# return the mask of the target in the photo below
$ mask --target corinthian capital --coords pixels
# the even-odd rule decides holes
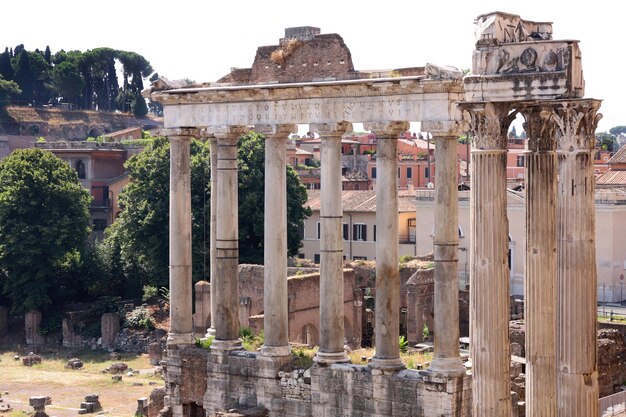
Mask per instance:
[[[559,151],[563,151],[570,152],[578,150],[592,150],[595,146],[595,132],[598,123],[602,116],[598,111],[600,106],[600,100],[575,100],[562,102],[560,106],[556,108],[553,118],[558,127],[557,134],[557,146]]]
[[[347,132],[352,130],[352,123],[346,122],[339,122],[335,123],[320,123],[310,124],[309,128],[311,131],[316,132],[322,137],[341,136]]]
[[[510,109],[509,103],[485,103],[485,104],[469,106],[466,110],[469,114],[470,118],[470,129],[474,137],[473,142],[473,149],[490,150],[496,149],[503,150],[507,148],[507,134],[509,126],[516,116],[516,112],[509,113]]]
[[[553,151],[556,147],[556,138],[558,129],[558,125],[555,120],[555,111],[553,107],[537,105],[538,106],[529,106],[522,109],[521,112],[525,120],[523,125],[528,137],[528,149],[532,151]]]

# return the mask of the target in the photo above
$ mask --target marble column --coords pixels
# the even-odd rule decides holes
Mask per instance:
[[[245,128],[241,126],[228,126],[215,132],[218,141],[217,170],[217,228],[215,248],[216,276],[212,278],[212,290],[215,294],[214,298],[216,302],[214,322],[215,332],[215,338],[211,346],[211,350],[222,351],[241,349],[241,342],[239,338],[239,318],[238,273],[238,181],[237,144],[238,138],[244,133]]]
[[[406,122],[390,122],[386,123],[373,123],[365,124],[365,129],[370,130],[376,134],[377,140],[376,221],[377,230],[376,253],[375,332],[375,354],[370,364],[372,368],[392,370],[405,368],[400,357],[399,342],[400,289],[398,251],[399,246],[398,235],[398,165],[397,142],[399,133],[407,131],[410,125]]]
[[[525,282],[524,288],[526,336],[525,340],[526,362],[526,417],[556,417],[556,277],[557,259],[556,210],[557,172],[555,124],[552,109],[547,106],[532,106],[521,110],[525,120],[524,127],[528,136],[527,149],[525,153],[526,233]]]
[[[352,129],[351,123],[340,123],[336,124],[314,124],[310,126],[310,130],[319,133],[321,140],[321,195],[320,224],[321,230],[320,253],[320,331],[319,348],[314,361],[326,363],[348,362],[350,360],[344,348],[345,331],[344,320],[343,250],[344,246],[342,230],[343,217],[342,198],[341,149],[341,138],[344,133]]]
[[[217,275],[216,245],[217,229],[217,208],[218,194],[217,190],[218,172],[218,139],[213,135],[209,136],[210,150],[210,173],[211,177],[210,182],[211,195],[210,204],[210,234],[209,238],[210,242],[210,281],[211,285],[210,298],[210,326],[207,330],[205,337],[215,337],[215,322],[217,301],[215,297],[216,292],[213,280]]]
[[[594,145],[597,123],[601,116],[598,112],[600,104],[599,100],[574,100],[563,102],[562,107],[556,111],[559,128],[557,149],[559,173],[557,208],[558,261],[557,272],[557,403],[559,417],[585,417],[598,415],[598,398],[599,394],[597,360],[597,279],[595,243]]]
[[[435,142],[435,157],[437,164],[435,183],[434,265],[434,356],[428,372],[446,376],[457,376],[465,374],[465,368],[460,358],[459,343],[460,334],[458,324],[459,318],[458,261],[458,247],[459,243],[458,224],[458,186],[457,141],[458,135],[452,135],[447,132],[432,132]]]
[[[470,271],[471,275],[470,296],[470,338],[472,369],[472,417],[511,417],[511,400],[509,370],[510,362],[509,327],[509,301],[508,234],[506,175],[507,129],[513,117],[508,115],[508,105],[487,103],[480,106],[476,105],[470,109],[471,122],[474,138],[472,145],[470,212],[471,246]]]
[[[194,128],[182,128],[171,131],[168,135],[170,140],[170,201],[169,224],[170,235],[169,242],[169,274],[170,296],[170,329],[167,340],[167,346],[184,345],[194,344],[192,314],[192,260],[191,237],[191,192],[190,159],[190,143],[192,136],[196,133]]]
[[[286,147],[289,134],[297,132],[297,125],[256,126],[255,130],[265,135],[265,177],[264,244],[264,344],[260,354],[267,356],[288,356],[290,352],[288,333],[288,296],[287,273],[287,206],[286,183]]]

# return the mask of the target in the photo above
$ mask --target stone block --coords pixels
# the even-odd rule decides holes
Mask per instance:
[[[27,345],[42,345],[44,342],[44,338],[39,334],[39,330],[42,318],[42,314],[37,310],[31,310],[25,313],[25,337]]]
[[[114,346],[116,338],[120,330],[119,317],[116,313],[104,313],[101,318],[101,330],[102,348],[106,349]]]

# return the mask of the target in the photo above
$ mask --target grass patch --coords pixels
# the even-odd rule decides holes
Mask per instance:
[[[426,369],[432,358],[432,353],[420,353],[413,349],[407,349],[407,351],[400,354],[401,360],[408,369]],[[352,364],[361,365],[366,365],[369,363],[369,359],[373,357],[375,352],[374,348],[363,348],[352,351],[349,355]]]

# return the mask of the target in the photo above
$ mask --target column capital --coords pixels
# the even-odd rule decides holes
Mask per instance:
[[[507,137],[508,127],[515,118],[516,112],[509,113],[511,107],[509,103],[481,103],[464,106],[464,110],[470,119],[470,129],[474,137],[472,145],[473,149],[488,150],[506,150],[507,146]]]
[[[255,132],[262,134],[267,137],[273,137],[273,136],[286,138],[293,133],[297,133],[298,129],[296,124],[258,124],[254,126]]]
[[[352,130],[352,123],[348,122],[338,122],[336,123],[320,123],[310,124],[310,130],[318,133],[322,137],[331,137],[338,136],[340,137],[347,132]]]
[[[602,116],[598,111],[601,103],[600,100],[588,99],[590,100],[583,100],[563,101],[555,109],[553,117],[557,127],[556,131],[557,147],[558,151],[571,152],[579,150],[585,151],[594,149],[595,145],[595,132],[598,123]]]
[[[226,125],[222,126],[211,126],[206,128],[205,135],[213,135],[219,139],[236,137],[237,138],[247,133],[250,129],[250,127],[245,125]]]
[[[364,123],[364,129],[374,132],[378,138],[391,138],[395,139],[400,133],[405,132],[409,129],[409,122],[403,121],[388,121],[386,122],[374,122]]]
[[[533,152],[544,151],[554,151],[556,147],[556,136],[557,124],[555,121],[555,110],[552,105],[538,104],[521,108],[520,112],[524,118],[523,126],[528,136],[528,150]]]
[[[195,127],[180,127],[176,128],[169,128],[162,131],[166,137],[189,137],[200,138],[202,134],[200,129]]]
[[[449,121],[421,121],[421,132],[428,132],[434,137],[453,137],[458,138],[463,132],[468,130],[469,126],[465,123],[461,121],[447,120]]]

